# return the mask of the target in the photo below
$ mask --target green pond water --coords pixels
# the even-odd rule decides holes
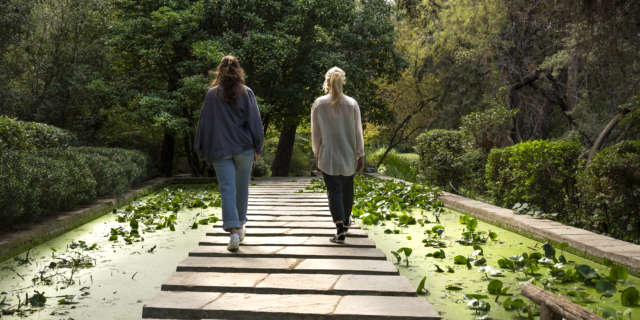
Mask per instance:
[[[175,231],[166,228],[152,232],[145,232],[141,222],[140,235],[145,240],[127,245],[121,235],[117,241],[109,241],[112,228],[124,227],[130,231],[129,222],[119,223],[115,219],[122,214],[108,214],[32,249],[30,264],[20,266],[18,261],[11,259],[0,263],[0,301],[4,300],[3,309],[16,309],[19,299],[24,303],[27,293],[31,298],[36,290],[43,293],[47,300],[43,307],[22,307],[24,314],[4,315],[1,319],[16,319],[20,318],[35,319],[139,319],[142,314],[142,306],[147,299],[160,290],[160,286],[163,281],[199,242],[211,225],[201,225],[196,229],[192,229],[192,223],[212,214],[220,216],[221,208],[209,207],[207,208],[181,209],[177,214]],[[55,282],[49,285],[36,284],[31,280],[40,276],[39,270],[44,270],[53,261],[59,261],[52,258],[52,248],[56,250],[55,255],[59,257],[78,257],[77,251],[93,259],[95,266],[78,270],[74,273],[72,284],[68,284],[64,278],[68,279],[71,274],[71,268],[57,269],[64,277],[57,277]],[[214,195],[216,191],[201,189],[205,186],[191,185],[184,187],[183,195]],[[84,241],[88,247],[97,244],[96,249],[86,251],[79,247],[73,249],[69,248],[72,242]],[[71,304],[59,304],[58,300],[66,298],[70,300]],[[183,190],[178,187],[173,187],[169,190]],[[17,257],[24,258],[27,254],[23,253]],[[160,215],[167,216],[174,213],[170,212]]]
[[[500,319],[521,318],[516,310],[506,311],[502,304],[507,298],[529,300],[520,295],[520,285],[533,277],[529,274],[505,272],[500,276],[487,276],[483,273],[478,273],[479,266],[472,266],[469,270],[466,265],[454,264],[454,256],[461,255],[467,258],[474,251],[473,247],[460,244],[454,241],[460,238],[466,226],[460,223],[461,213],[447,209],[448,213],[440,215],[440,223],[428,223],[423,227],[418,224],[411,225],[399,234],[384,234],[385,229],[394,229],[394,225],[389,221],[384,221],[385,225],[363,227],[379,248],[386,253],[388,261],[398,262],[391,252],[407,246],[413,250],[407,267],[404,261],[397,265],[401,275],[406,276],[416,289],[426,275],[425,287],[430,293],[421,295],[439,312],[444,319]],[[481,246],[484,252],[484,257],[487,261],[486,265],[501,270],[497,263],[499,259],[536,251],[529,248],[540,248],[543,244],[536,241],[486,223],[479,221],[478,230],[497,232],[498,236],[496,241],[489,240]],[[585,304],[585,308],[593,311],[601,306],[614,308],[621,311],[633,309],[631,316],[624,319],[640,319],[640,307],[636,306],[629,307],[620,305],[620,291],[611,298],[600,298],[601,294],[596,291],[594,287],[584,285],[580,282],[562,283],[554,281],[553,287],[558,289],[557,293],[565,293],[570,290],[582,291],[591,294],[586,298],[594,302]],[[445,233],[441,238],[447,245],[443,248],[425,247],[421,240],[428,238],[424,231],[436,225],[445,226]],[[477,312],[468,308],[464,294],[482,294],[490,296],[484,300],[492,304],[489,312]],[[587,264],[602,274],[606,267],[572,254],[563,252],[569,263],[564,265],[563,270],[573,269],[575,264]],[[499,296],[498,303],[494,302],[496,295],[488,293],[487,287],[490,279],[502,280],[504,287],[510,287],[508,295]],[[544,278],[550,278],[548,268],[541,264],[539,270],[535,272],[536,284],[541,287]],[[446,253],[446,259],[438,259],[424,256],[441,249]],[[446,266],[452,267],[456,273],[436,272],[436,264],[446,271]],[[640,289],[640,279],[629,276],[627,280]],[[446,290],[447,285],[458,285],[462,290]],[[420,219],[423,212],[415,209],[412,216]],[[425,211],[425,216],[431,221],[435,221],[434,216]],[[628,287],[619,285],[618,291]],[[560,250],[556,249],[556,255],[560,256]],[[526,313],[522,313],[522,318],[526,320]]]

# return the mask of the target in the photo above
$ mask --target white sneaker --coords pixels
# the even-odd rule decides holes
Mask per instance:
[[[240,229],[238,233],[239,238],[239,242],[242,242],[244,240],[245,236],[247,229],[246,231],[246,226],[242,226],[244,227]]]
[[[239,242],[240,242],[239,238],[231,238],[228,245],[227,249],[230,251],[235,251],[239,249]]]

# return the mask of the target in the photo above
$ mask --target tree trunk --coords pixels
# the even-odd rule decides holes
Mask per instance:
[[[622,112],[616,115],[608,124],[603,130],[598,137],[591,150],[589,156],[587,160],[587,166],[595,155],[595,154],[602,146],[609,135],[624,115],[628,114],[631,111],[628,109],[622,109]]]
[[[571,54],[570,61],[568,68],[567,87],[567,106],[568,110],[574,110],[577,104],[578,84],[578,76],[579,62],[578,58],[576,54]]]
[[[295,141],[295,137],[297,129],[297,124],[286,125],[285,124],[280,136],[280,137],[274,160],[271,168],[272,176],[276,176],[285,177],[289,175],[290,168],[292,155],[293,150]]]
[[[172,177],[174,155],[175,143],[175,137],[170,132],[165,132],[162,146],[160,163],[160,171],[163,176],[168,177]]]
[[[553,104],[550,100],[546,100],[543,105],[540,111],[532,134],[530,140],[534,140],[547,139],[549,134],[549,130],[550,122],[553,111]]]

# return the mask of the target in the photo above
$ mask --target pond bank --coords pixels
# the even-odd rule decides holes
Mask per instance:
[[[119,196],[100,198],[95,202],[81,207],[75,210],[56,214],[46,218],[39,222],[26,226],[24,230],[9,232],[2,235],[0,239],[0,261],[4,261],[29,250],[29,248],[34,247],[94,220],[110,212],[114,208],[125,204],[139,197],[145,196],[167,185],[179,183],[187,184],[194,183],[206,183],[215,182],[215,179],[197,178],[157,178],[135,186],[130,190]]]
[[[556,245],[566,241],[570,247],[566,251],[573,253],[586,259],[601,263],[607,258],[616,263],[626,266],[630,274],[640,277],[640,246],[588,231],[545,219],[536,219],[526,215],[516,215],[514,211],[449,193],[445,192],[438,198],[443,201],[446,207],[453,208],[473,216],[483,221],[522,235],[531,239]],[[390,179],[410,184],[410,182],[375,173],[368,173],[367,175],[382,179]]]

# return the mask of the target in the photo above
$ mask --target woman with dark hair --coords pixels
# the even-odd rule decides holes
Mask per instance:
[[[360,110],[357,102],[352,98],[343,94],[343,86],[346,80],[344,71],[337,67],[333,67],[325,75],[324,90],[327,95],[317,98],[311,110],[312,149],[316,157],[316,165],[323,173],[323,177],[326,185],[330,211],[337,230],[336,235],[329,240],[336,243],[345,243],[345,232],[349,230],[354,193],[353,187],[355,172],[360,173],[364,167],[364,142]]]
[[[245,227],[247,210],[250,178],[253,162],[258,161],[263,150],[263,130],[259,111],[256,99],[251,89],[244,85],[244,72],[235,56],[225,56],[216,69],[216,76],[211,85],[202,107],[194,144],[194,148],[200,159],[215,169],[220,189],[222,204],[223,230],[230,232],[230,241],[227,250],[234,251],[239,249],[239,243],[243,241],[246,233]]]

